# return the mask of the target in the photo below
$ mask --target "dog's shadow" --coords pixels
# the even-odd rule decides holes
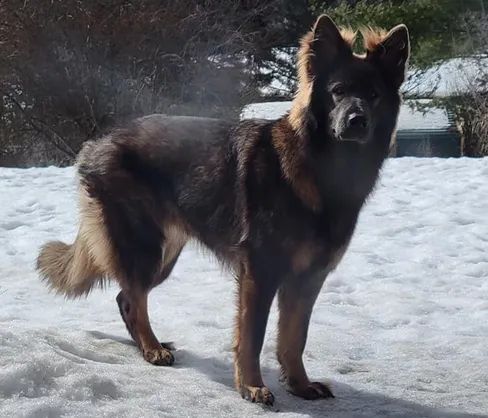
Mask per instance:
[[[313,418],[356,418],[377,417],[381,416],[411,418],[488,418],[488,415],[480,415],[457,412],[447,412],[441,409],[433,408],[409,401],[389,397],[374,393],[359,391],[348,385],[336,382],[331,382],[335,398],[313,401],[306,401],[289,394],[279,382],[279,371],[262,365],[263,379],[274,394],[276,399],[273,409],[279,413],[295,413]],[[214,357],[203,358],[187,350],[177,349],[175,354],[176,360],[174,368],[191,368],[197,370],[213,381],[223,385],[236,396],[233,373],[233,364]],[[103,339],[110,339],[123,344],[136,346],[132,340],[91,330],[90,334],[96,338]]]
[[[332,381],[332,388],[336,398],[313,401],[306,401],[289,394],[279,382],[279,370],[266,367],[262,367],[263,379],[274,394],[276,399],[273,409],[280,413],[294,413],[315,418],[335,418],[376,417],[381,416],[411,418],[488,418],[488,415],[479,415],[456,412],[448,412],[404,400],[392,398],[378,394],[359,391],[348,385]],[[235,392],[233,373],[233,364],[214,357],[208,358],[202,358],[189,351],[179,349],[177,355],[179,359],[177,367],[195,369],[204,374],[210,379],[227,387],[230,391]]]

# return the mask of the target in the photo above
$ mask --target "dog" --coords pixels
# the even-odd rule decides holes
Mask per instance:
[[[298,88],[288,113],[276,120],[226,120],[158,114],[146,115],[113,129],[98,140],[85,142],[76,161],[80,222],[77,236],[72,246],[56,240],[44,243],[37,257],[36,270],[49,287],[69,298],[81,297],[108,280],[116,280],[122,289],[116,299],[123,321],[146,361],[155,365],[170,366],[175,362],[172,347],[159,341],[154,335],[148,315],[148,292],[168,278],[183,248],[191,239],[210,251],[237,282],[237,312],[233,345],[236,389],[245,400],[273,406],[275,395],[264,385],[260,369],[260,356],[272,300],[277,296],[279,311],[277,357],[288,392],[308,400],[335,397],[327,384],[309,380],[302,358],[314,304],[327,276],[340,262],[354,233],[360,212],[373,191],[394,137],[401,100],[400,87],[404,81],[410,52],[409,31],[402,23],[389,30],[361,29],[365,50],[361,55],[353,51],[356,32],[339,28],[328,15],[320,15],[311,29],[300,41],[297,57]]]

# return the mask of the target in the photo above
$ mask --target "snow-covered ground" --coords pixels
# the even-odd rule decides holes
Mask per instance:
[[[127,335],[114,299],[118,291],[114,285],[106,291],[97,290],[85,300],[67,301],[48,293],[34,271],[34,262],[39,246],[48,239],[73,240],[77,229],[74,178],[72,168],[0,169],[0,417],[260,417],[472,417],[488,413],[488,159],[425,159],[405,158],[388,161],[377,190],[363,212],[350,249],[337,270],[329,278],[317,302],[305,354],[306,366],[312,378],[330,382],[337,398],[330,400],[306,402],[287,394],[279,384],[275,350],[276,305],[273,309],[262,355],[264,379],[275,395],[277,412],[243,401],[234,389],[231,342],[234,317],[234,282],[213,263],[190,248],[185,251],[171,279],[150,294],[150,314],[155,331],[162,341],[174,341],[178,350],[174,368],[159,368],[145,362]]]

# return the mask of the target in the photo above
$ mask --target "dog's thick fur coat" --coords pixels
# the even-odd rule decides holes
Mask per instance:
[[[56,242],[45,243],[37,259],[37,270],[56,291],[73,298],[88,294],[95,285],[112,278],[122,286],[117,301],[123,320],[146,360],[156,365],[171,365],[174,360],[170,347],[159,342],[154,335],[148,317],[147,294],[169,276],[185,244],[192,239],[209,249],[237,278],[238,290],[235,335],[235,384],[242,397],[271,405],[275,399],[262,380],[259,359],[272,300],[278,293],[279,311],[277,354],[284,380],[294,395],[309,399],[333,396],[325,384],[309,380],[302,361],[312,309],[326,277],[339,263],[352,237],[360,211],[374,187],[382,165],[388,155],[401,102],[399,88],[403,82],[410,49],[407,28],[400,24],[388,32],[363,31],[366,53],[361,56],[351,52],[355,34],[339,30],[328,16],[322,15],[301,42],[298,57],[299,88],[290,112],[278,120],[229,121],[205,118],[152,115],[137,119],[129,126],[115,130],[98,141],[85,143],[77,159],[80,226],[73,245]]]

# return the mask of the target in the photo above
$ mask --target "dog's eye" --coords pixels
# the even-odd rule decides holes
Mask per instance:
[[[378,92],[374,89],[372,89],[369,94],[371,99],[376,99],[378,96]]]
[[[337,85],[339,86],[335,86],[332,91],[334,95],[339,96],[341,96],[345,94],[345,90],[343,86],[341,85]]]

